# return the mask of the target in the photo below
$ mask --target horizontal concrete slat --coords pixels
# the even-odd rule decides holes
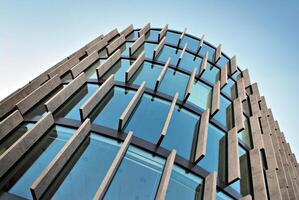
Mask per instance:
[[[54,120],[52,114],[53,113],[49,113],[46,115],[41,119],[29,130],[24,134],[12,145],[0,156],[0,177],[2,178],[5,173],[27,152],[36,142],[37,140],[41,138],[46,131],[54,124]]]
[[[132,32],[133,32],[134,29],[133,24],[130,24],[129,26],[122,31],[121,30],[120,35],[124,35],[126,37]]]
[[[221,49],[222,45],[220,44],[219,44],[216,49],[214,56],[214,63],[217,63],[221,57]]]
[[[212,97],[211,110],[211,116],[214,116],[220,109],[220,81],[217,81],[213,87]]]
[[[107,94],[111,89],[114,85],[114,75],[111,75],[98,89],[80,108],[81,121],[84,121],[86,118],[93,110],[99,103]]]
[[[17,110],[15,111],[3,120],[0,123],[0,141],[5,137],[14,129],[19,125],[20,125],[23,120],[21,113]]]
[[[205,72],[207,64],[208,58],[208,52],[206,52],[206,53],[202,60],[199,71],[198,76],[199,77]]]
[[[138,33],[138,35],[139,37],[146,34],[150,29],[151,27],[150,23],[147,23]]]
[[[68,60],[52,71],[48,74],[51,78],[55,76],[55,75],[59,75],[60,77],[64,75],[67,72],[73,67],[79,63],[79,58],[75,56],[73,57]]]
[[[71,69],[72,76],[75,78],[76,77],[81,73],[84,71],[90,66],[97,60],[99,59],[99,55],[98,52],[95,52],[93,53],[87,57],[85,58],[79,63]]]
[[[194,161],[196,163],[198,162],[205,156],[206,152],[207,140],[208,134],[209,118],[210,114],[210,110],[208,109],[206,110],[205,110],[201,116],[200,121],[200,122],[197,134],[197,142],[196,144]]]
[[[142,46],[145,41],[145,35],[141,35],[134,43],[130,45],[129,50],[129,54],[132,55],[138,50],[140,46]]]
[[[40,199],[47,189],[58,175],[68,161],[74,153],[76,150],[88,135],[90,131],[91,123],[90,124],[90,119],[86,119],[79,128],[68,141],[43,171],[40,175],[33,183],[30,189],[35,198],[36,199]]]
[[[159,42],[166,34],[168,29],[168,24],[166,24],[163,28],[163,30],[162,28],[158,35]]]
[[[119,122],[118,130],[122,130],[126,123],[133,111],[136,106],[140,100],[145,90],[145,80],[140,86],[139,88],[132,99],[131,100],[120,117]]]
[[[163,68],[156,81],[155,87],[155,91],[157,91],[160,84],[164,77],[166,73],[171,60],[171,58],[168,58],[168,59]]]
[[[121,51],[120,49],[118,50],[111,55],[107,60],[96,69],[97,73],[98,80],[100,80],[104,74],[108,72],[116,62],[120,60],[121,56]]]
[[[205,178],[204,189],[204,198],[202,199],[212,200],[216,200],[216,192],[217,178],[217,174],[216,172],[212,172]]]
[[[153,60],[158,56],[164,46],[166,39],[166,37],[164,37],[159,43],[156,47],[153,52]]]
[[[63,83],[62,82],[62,81],[58,75],[56,75],[45,83],[39,87],[30,94],[27,96],[22,100],[16,104],[17,107],[19,111],[23,114],[25,113],[30,109],[37,103],[45,97],[56,88]]]
[[[107,51],[109,55],[112,53],[122,45],[125,41],[125,37],[126,36],[122,35],[116,39],[110,44],[107,46]]]
[[[236,56],[233,56],[230,60],[230,72],[231,76],[233,74],[237,71],[237,65]]]
[[[104,37],[104,39],[105,37],[108,42],[112,39],[119,34],[117,29],[116,28],[114,29],[105,35]]]
[[[234,115],[233,113],[235,125],[236,129],[237,127],[237,132],[239,132],[243,130],[244,130],[245,127],[243,119],[243,106],[241,102],[240,98],[238,98],[233,101]]]
[[[172,170],[174,163],[176,155],[176,150],[172,150],[168,157],[164,168],[163,171],[160,182],[158,189],[157,194],[155,199],[158,200],[164,200],[166,196],[166,194],[168,187],[172,171]]]
[[[228,160],[227,158],[228,166],[228,184],[230,184],[240,179],[241,178],[240,171],[239,153],[239,149],[238,142],[237,132],[236,128],[234,128],[230,130],[229,129],[227,137],[227,141],[228,147],[227,145]]]
[[[282,200],[282,198],[279,185],[277,176],[275,168],[274,170],[266,170],[266,175],[268,190],[269,194],[269,198],[272,200]]]
[[[133,132],[132,134],[131,130],[126,137],[126,138],[121,146],[110,167],[103,180],[94,197],[93,196],[93,200],[98,200],[103,199],[106,192],[116,172],[124,157],[132,139]]]
[[[220,73],[220,87],[221,89],[227,85],[228,74],[227,73],[227,64],[223,64],[225,65],[221,68]]]
[[[53,112],[58,108],[68,99],[86,82],[86,78],[85,73],[81,73],[81,75],[80,75],[72,81],[64,88],[55,95],[49,100],[45,103],[45,105],[48,111]]]
[[[97,52],[107,46],[108,42],[107,43],[107,39],[105,36],[104,38],[92,46],[87,49],[86,51],[88,55],[89,55],[96,51]]]
[[[125,81],[128,82],[138,70],[144,61],[145,57],[145,53],[144,50],[132,64],[125,73]]]
[[[259,123],[258,116],[256,115],[254,115],[250,117],[249,120],[250,127],[252,140],[253,146],[256,149],[260,149],[264,148],[261,132]]]
[[[187,101],[187,100],[191,93],[193,86],[195,78],[196,72],[196,68],[194,68],[189,78],[188,83],[185,90],[184,96],[184,100],[183,100],[184,102]]]

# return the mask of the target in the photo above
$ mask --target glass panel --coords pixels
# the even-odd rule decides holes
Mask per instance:
[[[220,96],[220,109],[213,117],[218,123],[222,125],[222,126],[227,128],[230,127],[230,124],[229,124],[232,120],[232,116],[231,103],[230,101],[226,99],[222,96]]]
[[[227,82],[226,86],[222,88],[222,89],[223,95],[224,93],[227,97],[231,98],[231,88],[235,83],[232,79],[228,79]]]
[[[206,81],[213,85],[219,80],[218,75],[219,71],[220,70],[215,67],[210,68],[212,67],[211,66],[208,62],[206,68],[206,69],[204,73],[202,74],[201,78]]]
[[[194,137],[195,129],[200,117],[189,112],[184,109],[178,110],[178,107],[176,106],[171,119],[170,125],[169,125],[167,133],[162,142],[161,146],[169,150],[176,149],[178,154],[188,160],[190,159],[191,147]]]
[[[170,44],[176,46],[178,44],[179,38],[181,34],[174,33],[169,31],[167,31],[166,36],[166,44]]]
[[[110,128],[117,129],[118,127],[118,122],[121,115],[132,98],[136,92],[132,91],[126,91],[122,88],[114,87],[100,103],[94,110],[91,114],[90,117],[92,122],[96,124],[106,126]]]
[[[154,89],[155,87],[156,81],[161,72],[163,68],[163,66],[159,65],[155,65],[148,62],[144,62],[140,67],[140,68],[134,75],[130,80],[130,83],[135,83],[133,84],[141,85],[143,81],[146,81],[146,87],[149,88]]]
[[[18,127],[9,134],[8,136],[1,140],[0,147],[0,155],[5,152],[8,148],[29,130],[35,125],[31,123],[22,123],[22,125]]]
[[[151,142],[155,144],[158,140],[166,119],[170,106],[167,102],[157,99],[153,100],[150,95],[144,94],[132,117],[128,122],[125,128],[126,132],[133,131],[134,135],[141,138]]]
[[[138,31],[133,31],[133,32],[128,35],[130,36],[127,36],[126,40],[136,40],[138,37]]]
[[[230,197],[224,193],[219,191],[220,192],[217,192],[216,196],[216,200],[232,200],[234,199]]]
[[[129,53],[129,47],[134,43],[132,42],[124,42],[126,43],[122,44],[120,48],[121,52],[121,56],[125,56],[129,57],[130,56]]]
[[[54,116],[58,118],[60,117],[64,117],[70,119],[77,120],[81,121],[79,109],[88,99],[99,87],[98,85],[94,84],[85,84],[84,86],[80,88],[72,98],[66,102],[62,108],[57,111]]]
[[[140,199],[144,200],[149,199],[154,199],[157,191],[165,160],[159,157],[154,157],[150,154],[142,150],[132,146],[130,146],[127,151],[123,160],[119,167],[119,168],[115,175],[105,196],[104,199],[112,199],[110,200],[120,199],[125,200]]]
[[[81,199],[92,199],[101,183],[117,153],[119,149],[120,144],[115,141],[108,138],[91,133],[90,138],[90,142],[85,150],[79,159],[75,164],[62,183],[54,195],[52,199],[62,199],[66,200]]]
[[[203,56],[207,53],[205,52],[208,52],[208,59],[211,61],[213,61],[214,56],[215,52],[215,49],[204,43],[199,53],[199,55]]]
[[[178,50],[178,52],[176,52],[176,49],[168,46],[164,46],[159,54],[156,59],[161,62],[163,63],[167,63],[165,62],[170,58],[171,58],[170,63],[171,65],[176,66],[178,61],[179,55],[180,57],[181,50]]]
[[[219,60],[218,59],[217,65],[221,67],[221,68],[225,65],[223,64],[227,64],[229,61],[223,54]]]
[[[183,38],[183,39],[180,44],[180,47],[183,48],[186,42],[187,44],[187,48],[188,50],[193,52],[196,53],[199,46],[199,42],[200,44],[199,40],[197,40],[188,36],[185,35]]]
[[[89,67],[85,72],[87,79],[97,79],[96,68],[97,68],[107,60],[105,59],[100,59],[98,60]]]
[[[212,89],[208,86],[198,81],[195,81],[192,88],[192,91],[188,99],[188,102],[190,102],[195,105],[205,110],[210,107],[211,101]]]
[[[34,181],[39,177],[42,172],[51,161],[62,148],[65,144],[70,138],[75,131],[74,129],[70,129],[58,126],[54,127],[47,133],[46,138],[41,139],[44,140],[38,143],[40,144],[45,143],[40,149],[40,155],[34,159],[36,161],[31,160],[32,164],[30,166],[21,176],[14,185],[10,188],[9,192],[32,200],[32,194],[31,196],[30,188]]]
[[[247,119],[245,119],[247,118],[243,116],[244,120],[245,128],[244,130],[238,133],[238,138],[250,148],[252,148],[251,143],[249,131],[249,123]]]
[[[119,61],[114,65],[110,69],[103,77],[104,80],[109,78],[110,76],[110,75],[114,74],[114,78],[116,82],[117,81],[125,82],[125,73],[133,62],[127,59],[122,59]]]
[[[188,76],[184,74],[177,71],[175,72],[171,69],[169,67],[164,77],[159,86],[158,91],[160,91],[168,95],[173,96],[174,96],[176,92],[179,92],[179,99],[182,100],[184,96],[185,90],[186,89],[189,78]]]
[[[208,132],[207,142],[206,151],[207,152],[204,158],[198,162],[200,163],[196,164],[205,169],[209,172],[216,171],[217,173],[218,169],[219,151],[219,144],[220,140],[224,137],[225,133],[221,131],[214,126],[210,124],[209,123]]]
[[[148,41],[158,41],[158,36],[160,31],[154,30],[150,30],[146,35],[145,39]]]
[[[144,43],[143,45],[138,48],[138,50],[130,57],[137,59],[137,58],[144,50],[145,54],[145,57],[149,59],[152,59],[153,57],[153,52],[157,45],[156,44],[148,43]]]
[[[238,76],[242,73],[238,70],[231,76],[236,82]]]
[[[189,199],[195,199],[195,198],[196,193],[200,193],[197,190],[198,186],[202,183],[202,179],[199,177],[191,173],[186,173],[186,171],[182,168],[176,165],[174,165],[172,171],[169,184],[167,189],[166,196],[165,200],[182,199],[180,200]]]
[[[202,59],[201,60],[198,56],[194,61],[194,56],[192,54],[185,52],[181,61],[179,65],[179,67],[184,69],[190,72],[191,73],[195,67],[197,71],[197,74],[200,67]]]

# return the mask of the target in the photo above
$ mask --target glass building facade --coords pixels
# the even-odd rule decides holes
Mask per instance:
[[[235,56],[229,57],[221,51],[221,45],[215,47],[204,40],[204,35],[199,38],[187,33],[168,29],[168,25],[162,28],[152,28],[148,22],[143,28],[135,29],[132,24],[120,32],[116,29],[95,39],[36,78],[22,88],[0,102],[0,199],[140,199],[215,199],[219,200],[240,199],[299,199],[299,170],[296,158],[266,103],[265,98],[260,94],[256,83],[251,84],[248,69],[242,70],[238,67]]]

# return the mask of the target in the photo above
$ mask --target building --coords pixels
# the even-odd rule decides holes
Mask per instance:
[[[132,24],[119,33],[117,28],[105,35],[101,35],[36,78],[3,100],[0,105],[0,199],[140,199],[238,199],[299,199],[299,169],[296,159],[284,137],[265,100],[260,94],[256,83],[251,83],[247,68],[243,71],[237,66],[236,56],[229,57],[221,51],[221,45],[215,47],[204,40],[204,34],[200,39],[186,33],[186,29],[182,32],[169,30],[167,25],[161,29],[153,28],[149,23],[140,29],[134,29]]]

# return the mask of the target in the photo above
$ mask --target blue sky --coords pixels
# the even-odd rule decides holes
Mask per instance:
[[[206,32],[206,40],[215,45],[222,44],[223,50],[229,56],[236,55],[238,63],[242,69],[249,68],[252,82],[258,82],[261,94],[265,96],[268,106],[272,108],[274,116],[279,122],[282,130],[296,155],[299,156],[298,131],[299,119],[296,115],[299,111],[299,86],[298,82],[299,68],[298,64],[299,53],[297,49],[299,45],[299,1],[241,1],[237,0],[219,1],[161,1],[153,0],[144,2],[131,0],[123,1],[62,1],[58,0],[44,1],[33,0],[20,1],[4,0],[0,4],[0,100],[18,88],[24,85],[32,79],[100,34],[106,33],[115,27],[121,30],[133,22],[135,27],[140,27],[150,21],[153,27],[161,27],[168,23],[171,29],[183,30],[186,26],[188,33],[198,36]]]

